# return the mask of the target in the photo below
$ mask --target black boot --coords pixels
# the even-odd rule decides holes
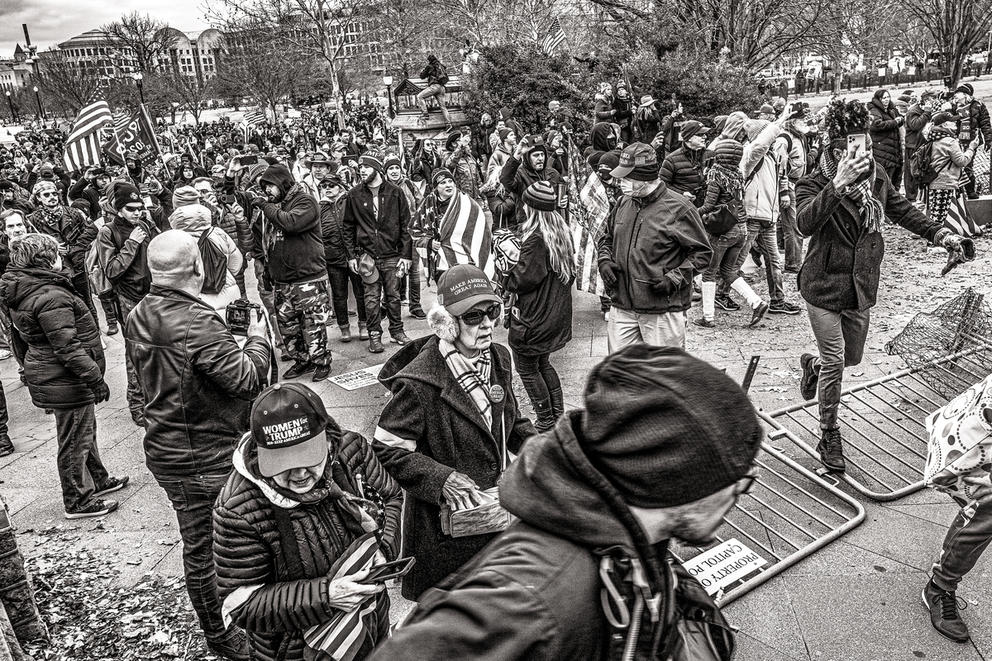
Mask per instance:
[[[564,413],[564,408],[563,393],[561,388],[557,388],[549,392],[551,404],[552,415],[555,420],[556,421],[561,418]]]
[[[532,401],[536,417],[535,426],[538,432],[545,432],[550,430],[554,427],[555,419],[552,410],[552,406],[550,398],[546,398],[538,401]]]
[[[10,439],[7,433],[3,433],[5,434],[0,435],[0,457],[7,456],[15,452],[15,448]]]

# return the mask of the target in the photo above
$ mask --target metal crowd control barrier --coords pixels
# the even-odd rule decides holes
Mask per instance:
[[[953,386],[956,392],[961,392],[988,375],[988,344],[936,359],[922,365],[854,386],[843,391],[837,417],[843,437],[847,469],[841,478],[857,491],[874,500],[891,501],[921,489],[928,442],[924,419],[949,400],[929,384],[945,384],[941,389],[947,391]],[[812,400],[760,415],[771,427],[770,440],[786,437],[811,456],[819,459],[815,448],[820,439],[818,401]]]
[[[704,566],[690,570],[722,606],[730,603],[817,551],[861,524],[865,517],[865,510],[859,502],[766,443],[756,460],[760,473],[750,492],[740,497],[736,506],[727,516],[715,543],[705,548],[681,546],[673,550],[687,568],[704,561]]]

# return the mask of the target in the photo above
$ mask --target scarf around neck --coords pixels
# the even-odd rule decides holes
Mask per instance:
[[[438,340],[439,349],[450,371],[458,384],[470,397],[486,423],[487,428],[492,428],[493,417],[489,394],[489,384],[491,376],[491,367],[490,350],[482,351],[479,356],[473,359],[466,358],[453,344],[443,339]]]
[[[865,180],[851,185],[844,195],[856,202],[859,208],[863,227],[869,233],[880,231],[882,218],[884,213],[881,202],[874,195],[873,188],[875,173],[871,172]],[[828,149],[824,149],[820,159],[820,167],[829,180],[836,176],[838,164],[833,158]]]

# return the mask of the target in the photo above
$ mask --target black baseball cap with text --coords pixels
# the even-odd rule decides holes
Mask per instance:
[[[288,470],[316,466],[327,456],[329,451],[325,428],[330,418],[322,401],[316,393],[305,385],[297,383],[277,383],[263,390],[253,404],[250,416],[250,430],[257,447],[259,471],[263,477],[272,477]]]

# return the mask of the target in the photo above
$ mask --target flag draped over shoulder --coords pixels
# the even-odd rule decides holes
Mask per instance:
[[[569,218],[576,257],[576,286],[578,290],[603,296],[604,289],[598,270],[598,255],[595,242],[602,233],[609,211],[609,203],[605,188],[595,173],[591,172],[580,156],[576,147],[569,141],[569,172],[568,176],[569,208]]]
[[[96,101],[81,109],[74,122],[65,143],[64,154],[64,161],[67,171],[81,170],[88,166],[100,164],[101,160],[101,149],[99,133],[100,129],[113,122],[113,116],[106,101]]]
[[[473,264],[483,270],[490,279],[495,277],[494,262],[491,258],[492,238],[492,228],[480,205],[468,195],[460,192],[452,200],[439,224],[440,250],[438,257],[438,270],[446,270],[452,266],[460,264]]]

